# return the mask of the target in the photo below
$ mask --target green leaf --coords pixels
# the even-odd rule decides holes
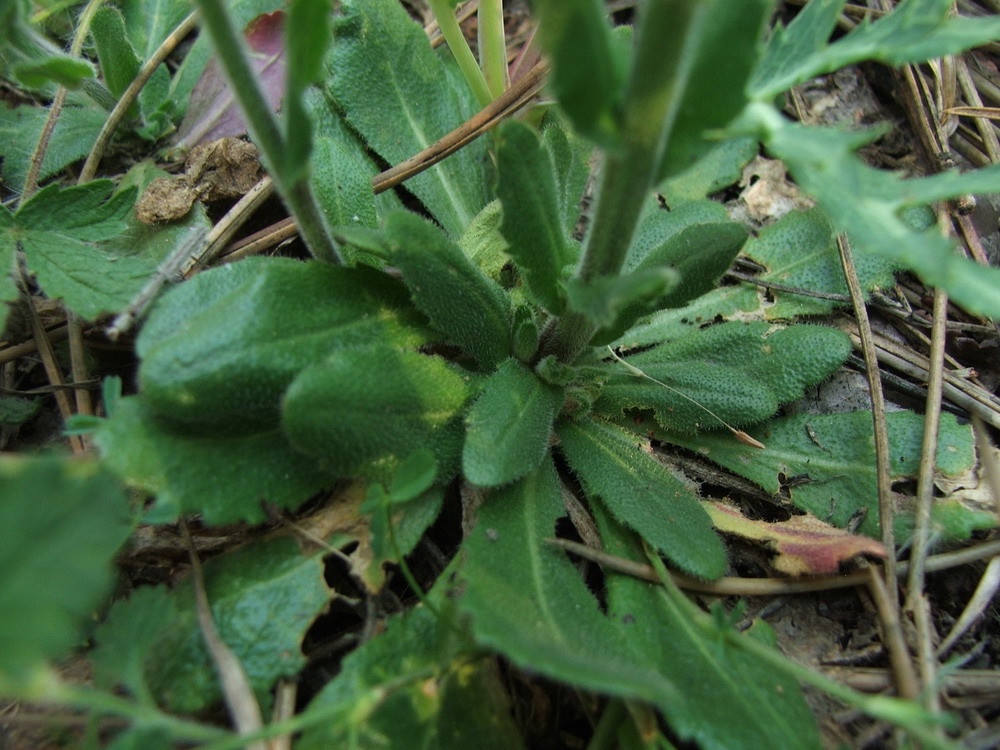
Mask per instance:
[[[432,452],[422,447],[403,460],[398,467],[389,488],[389,498],[392,503],[404,503],[414,499],[430,488],[436,478],[438,470],[437,462]]]
[[[654,586],[631,577],[612,573],[608,575],[608,618],[617,624],[635,662],[657,668],[680,685],[679,695],[655,701],[675,733],[703,748],[756,750],[765,747],[821,748],[815,720],[796,680],[747,652],[724,643],[721,628],[733,626],[719,623],[687,600],[677,588]],[[630,560],[643,560],[635,540],[598,509],[595,515],[607,552]],[[758,626],[740,638],[762,638]],[[720,720],[719,706],[725,706],[726,720]]]
[[[92,64],[85,60],[67,55],[54,54],[40,60],[22,63],[14,66],[13,71],[15,78],[24,85],[30,88],[39,88],[51,81],[70,89],[75,89],[81,86],[85,80],[95,78],[96,72]]]
[[[736,137],[726,139],[713,146],[692,165],[685,170],[671,177],[660,185],[658,189],[669,206],[675,207],[683,202],[700,200],[740,180],[743,168],[759,152],[759,146],[756,139],[751,137]]]
[[[156,262],[144,256],[114,254],[107,251],[107,242],[120,236],[127,229],[127,218],[135,198],[135,191],[127,190],[113,194],[114,186],[110,180],[100,180],[66,189],[54,184],[35,193],[14,215],[14,227],[8,227],[3,238],[7,243],[21,242],[30,269],[35,273],[41,286],[50,296],[62,298],[71,309],[84,318],[94,319],[104,312],[115,311],[125,306],[156,268]]]
[[[817,198],[838,231],[846,231],[855,245],[863,251],[879,254],[891,263],[913,269],[927,284],[945,289],[953,299],[971,312],[1000,318],[1000,270],[981,266],[956,254],[951,243],[934,228],[918,233],[900,217],[904,208],[966,193],[1000,193],[1000,165],[963,174],[947,173],[928,178],[902,180],[899,175],[872,169],[859,160],[853,151],[871,139],[872,133],[848,133],[836,130],[802,126],[788,122],[768,105],[753,105],[748,110],[747,122],[757,129],[770,151],[785,161],[796,180],[805,191]]]
[[[777,29],[768,43],[766,52],[753,74],[749,88],[755,100],[764,101],[811,78],[863,60],[877,60],[893,66],[954,54],[994,40],[1000,35],[1000,18],[988,16],[962,17],[951,15],[953,4],[948,0],[907,0],[891,13],[874,22],[864,22],[849,34],[832,44],[826,44],[844,4],[843,0],[821,0],[809,4],[786,29]]]
[[[319,750],[334,747],[381,747],[405,750],[417,747],[429,750],[457,750],[470,747],[486,750],[520,750],[523,746],[522,735],[512,720],[509,701],[492,660],[469,660],[470,648],[447,611],[444,620],[420,606],[386,621],[387,629],[351,653],[344,661],[337,676],[323,688],[302,714],[306,720],[315,712],[327,718],[305,731],[295,746],[301,750]]]
[[[9,426],[21,424],[34,417],[40,410],[42,403],[41,399],[28,399],[2,395],[0,399],[0,425]]]
[[[161,44],[174,29],[191,11],[190,3],[186,0],[118,0],[117,5],[122,9],[132,46],[143,61],[148,60]],[[230,3],[230,7],[245,6],[248,3],[238,1]]]
[[[319,459],[324,467],[339,475],[350,476],[371,463],[403,458],[419,448],[430,447],[443,467],[451,466],[456,418],[467,397],[467,381],[441,358],[376,345],[369,348],[344,349],[329,359],[302,372],[289,387],[283,402],[283,427],[294,447]]]
[[[762,229],[757,237],[752,238],[744,249],[744,254],[756,261],[767,270],[760,279],[804,290],[847,295],[847,289],[831,226],[827,217],[819,208],[801,212],[791,212],[773,224]],[[830,312],[837,303],[827,300],[773,290],[774,303],[766,308],[765,314],[768,319],[789,319],[797,315],[818,315]],[[894,265],[881,255],[859,249],[854,254],[855,264],[863,291],[890,287],[894,282],[893,273]]]
[[[123,398],[115,413],[100,426],[94,438],[104,457],[104,465],[129,485],[156,496],[157,501],[146,522],[171,522],[181,514],[200,514],[206,524],[221,524],[242,521],[258,523],[267,519],[261,501],[283,508],[295,508],[317,492],[334,484],[336,478],[317,467],[315,460],[292,449],[277,425],[256,430],[248,429],[234,435],[195,435],[165,423],[157,417],[144,397]]]
[[[342,225],[373,227],[377,226],[376,197],[373,192],[371,177],[378,172],[357,136],[349,130],[326,97],[320,91],[306,91],[305,104],[315,124],[313,140],[314,157],[310,166],[310,175],[313,192],[331,227]]]
[[[559,124],[550,123],[547,119],[543,124],[542,135],[545,145],[545,150],[550,154],[557,179],[557,190],[563,221],[563,229],[565,237],[572,237],[581,213],[581,203],[590,174],[590,162],[593,148],[589,142],[569,132]]]
[[[517,264],[528,291],[533,300],[553,314],[559,314],[563,307],[563,295],[560,282],[563,268],[573,260],[563,218],[564,214],[557,191],[557,181],[552,156],[532,129],[521,123],[510,121],[501,126],[498,136],[497,155],[499,180],[497,191],[503,207],[502,233],[508,244],[507,252]]]
[[[676,698],[682,688],[643,659],[633,659],[618,625],[601,614],[596,601],[563,552],[543,541],[553,535],[556,521],[564,512],[554,465],[547,460],[528,476],[491,494],[478,513],[477,527],[465,543],[467,556],[461,572],[467,586],[459,605],[472,616],[472,629],[476,642],[500,652],[517,664],[536,672],[586,689],[653,700],[659,697]]]
[[[81,639],[84,625],[111,586],[113,558],[132,530],[124,494],[112,479],[99,471],[96,463],[91,461],[6,455],[0,459],[0,559],[4,573],[0,581],[0,644],[0,683],[7,694],[26,689],[28,676],[49,660],[62,656]]]
[[[389,259],[400,271],[417,307],[444,336],[445,340],[458,346],[485,368],[491,369],[510,355],[510,302],[500,287],[484,275],[442,231],[429,222],[410,212],[398,211],[388,215],[385,230],[392,243]]]
[[[285,24],[286,86],[282,104],[285,133],[286,150],[283,157],[289,182],[295,181],[297,174],[303,174],[309,169],[312,146],[312,126],[305,104],[304,94],[308,86],[323,80],[323,61],[332,36],[330,0],[291,0],[287,7]]]
[[[570,309],[583,315],[600,330],[591,338],[591,345],[601,345],[613,340],[644,313],[662,306],[663,300],[669,296],[680,280],[679,274],[671,268],[652,267],[645,268],[614,276],[602,276],[586,281],[574,277],[567,285],[567,293]]]
[[[699,4],[700,20],[686,45],[694,45],[683,53],[689,58],[681,100],[676,105],[676,117],[665,152],[661,156],[657,182],[690,168],[716,144],[710,139],[712,131],[726,126],[740,113],[746,103],[745,84],[760,54],[762,37],[774,6],[774,0],[742,0],[735,4],[728,0],[702,0]],[[651,3],[659,9],[649,13],[649,32],[656,34],[655,28],[670,28],[677,3]]]
[[[329,64],[332,75],[330,90],[349,122],[384,160],[393,165],[419,152],[464,122],[478,109],[468,87],[447,85],[446,65],[434,54],[422,29],[410,19],[403,7],[394,0],[344,0]],[[485,203],[485,144],[477,141],[427,171],[407,181],[407,187],[453,238],[457,238]]]
[[[600,501],[618,521],[631,528],[686,572],[708,580],[725,574],[727,563],[725,549],[712,528],[711,520],[692,491],[648,452],[649,442],[603,421],[587,419],[579,421],[563,421],[558,427],[560,449],[584,487],[591,502]]]
[[[433,487],[402,503],[393,503],[392,499],[384,495],[380,484],[369,485],[369,496],[382,492],[384,501],[390,503],[391,507],[369,508],[367,500],[361,511],[371,512],[368,534],[372,555],[371,566],[365,580],[369,587],[375,589],[385,580],[381,568],[388,563],[397,563],[415,548],[427,530],[439,515],[444,501],[444,490],[440,487]],[[381,578],[375,579],[370,572],[375,567],[379,568]],[[390,536],[390,522],[392,526],[392,536]]]
[[[773,329],[768,323],[725,323],[693,331],[686,336],[631,358],[627,361],[661,383],[629,374],[618,362],[609,365],[618,372],[609,379],[595,408],[602,413],[614,415],[630,408],[653,409],[658,422],[666,428],[683,432],[694,432],[721,427],[720,419],[736,427],[760,421],[772,415],[781,404],[800,397],[804,387],[817,383],[829,375],[843,362],[850,350],[850,342],[842,332],[827,327],[804,325]]]
[[[502,208],[499,200],[494,200],[486,205],[467,227],[458,243],[466,256],[492,280],[500,282],[505,267],[510,261],[507,242],[500,229],[502,221]]]
[[[128,39],[124,17],[116,7],[105,6],[98,9],[91,22],[91,28],[104,81],[113,96],[119,98],[135,77],[142,63]]]
[[[242,665],[259,701],[268,701],[268,691],[279,678],[296,675],[306,662],[300,648],[304,635],[331,595],[323,579],[323,555],[303,555],[294,541],[286,538],[252,544],[204,563],[206,595],[220,636]],[[170,711],[200,712],[219,702],[222,696],[215,667],[209,656],[196,617],[192,584],[189,580],[169,591],[162,587],[117,603],[95,636],[98,646],[91,656],[104,684],[122,683],[140,695],[147,692]]]
[[[802,479],[787,488],[788,496],[796,506],[828,522],[843,528],[859,509],[866,513],[860,527],[861,532],[877,538],[879,531],[872,419],[869,411],[823,415],[796,415],[775,420],[748,432],[768,445],[766,450],[756,450],[719,435],[695,435],[657,432],[659,438],[694,450],[775,494],[782,489],[782,476]],[[924,417],[910,412],[891,412],[886,415],[890,446],[890,472],[894,480],[916,477],[919,469]],[[975,462],[970,428],[957,423],[951,414],[942,414],[937,457],[937,470],[947,476],[957,476],[970,469]]]
[[[463,451],[463,471],[466,479],[473,484],[492,487],[509,483],[534,470],[548,452],[552,423],[562,402],[562,390],[543,382],[518,361],[509,358],[486,382],[481,393],[466,418],[467,435]]]
[[[278,259],[250,259],[199,274],[190,281],[168,291],[153,310],[136,344],[142,361],[139,377],[145,399],[162,419],[189,429],[213,430],[213,435],[237,435],[274,429],[280,422],[280,398],[294,377],[304,368],[324,360],[332,351],[368,345],[373,341],[405,347],[422,344],[426,336],[416,327],[398,283],[370,269],[335,267],[329,264]]]
[[[20,192],[23,188],[31,157],[47,117],[47,110],[39,107],[20,106],[14,108],[0,107],[0,151],[3,155],[2,172],[4,180],[13,191]],[[42,163],[38,179],[43,180],[87,155],[107,117],[107,113],[96,107],[67,106],[62,111],[54,129]]]
[[[556,97],[571,123],[582,134],[605,146],[613,145],[619,138],[619,110],[624,91],[626,65],[614,44],[610,28],[605,19],[605,9],[598,0],[537,0],[532,5],[539,22],[539,32],[542,45],[553,61],[551,84]]]

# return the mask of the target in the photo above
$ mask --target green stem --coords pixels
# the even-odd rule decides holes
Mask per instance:
[[[493,98],[499,97],[509,86],[506,43],[503,14],[503,0],[480,0],[478,12],[478,35],[480,64],[486,83]]]
[[[680,102],[685,90],[690,69],[690,40],[696,38],[701,24],[706,23],[706,6],[697,0],[648,0],[637,28],[634,60],[627,87],[621,122],[621,148],[607,155],[603,169],[592,224],[576,274],[577,278],[585,282],[620,272],[646,200],[656,183]],[[555,323],[544,336],[540,356],[554,354],[564,361],[571,361],[582,351],[597,328],[581,315],[571,313]]]
[[[202,23],[212,40],[219,60],[226,74],[233,92],[240,104],[247,122],[248,130],[261,152],[263,160],[289,210],[295,217],[299,232],[312,255],[317,259],[340,264],[342,260],[309,184],[307,173],[297,170],[300,176],[289,180],[282,155],[287,147],[277,118],[271,110],[261,89],[257,76],[248,62],[248,53],[243,39],[234,26],[222,0],[195,0],[201,14]]]
[[[446,42],[481,107],[486,107],[494,98],[485,79],[457,21],[454,11],[448,0],[429,0],[429,4]]]

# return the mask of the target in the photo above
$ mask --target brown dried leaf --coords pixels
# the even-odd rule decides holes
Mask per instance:
[[[773,523],[748,519],[735,507],[719,502],[705,502],[705,506],[716,528],[720,531],[763,543],[776,552],[774,567],[780,572],[794,576],[828,574],[837,572],[839,565],[859,554],[868,554],[880,557],[887,556],[882,544],[871,538],[851,534],[828,524],[811,515],[794,516],[787,521]]]

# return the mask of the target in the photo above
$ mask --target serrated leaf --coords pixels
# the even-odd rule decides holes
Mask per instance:
[[[710,519],[693,492],[651,455],[648,441],[603,421],[588,419],[577,421],[562,421],[558,427],[560,449],[572,469],[583,485],[591,502],[601,502],[617,520],[635,531],[675,564],[687,572],[705,579],[717,578],[725,573],[727,563],[725,550],[719,538],[713,531]]]
[[[798,415],[777,419],[747,432],[767,445],[767,450],[757,450],[718,435],[683,435],[679,433],[656,433],[660,439],[690,448],[732,471],[751,480],[773,494],[782,490],[782,476],[797,479],[786,488],[791,501],[798,507],[838,527],[843,527],[861,509],[865,514],[858,531],[877,538],[879,529],[872,419],[869,411],[823,415]],[[924,417],[910,412],[890,412],[886,417],[890,443],[891,475],[894,480],[916,477],[919,466]],[[940,425],[937,464],[938,471],[949,476],[960,474],[975,463],[969,426],[960,426],[951,414],[943,414]]]
[[[826,44],[844,4],[844,0],[821,0],[809,4],[786,29],[776,29],[749,84],[749,89],[755,100],[764,101],[808,79],[862,60],[876,60],[895,66],[953,54],[995,40],[1000,34],[1000,19],[989,16],[970,18],[951,15],[953,4],[948,0],[907,0],[891,13],[873,22],[864,22],[850,33],[832,44]]]
[[[143,397],[124,398],[115,413],[99,427],[94,438],[103,453],[105,466],[129,485],[156,496],[157,504],[150,512],[159,522],[169,522],[183,514],[200,514],[206,524],[221,524],[242,521],[258,524],[267,518],[262,502],[285,508],[295,508],[321,489],[332,486],[336,478],[318,468],[315,460],[292,449],[277,425],[259,430],[246,430],[234,435],[196,435],[162,423]]]
[[[547,454],[552,423],[562,402],[562,390],[543,382],[522,364],[509,358],[486,382],[481,393],[466,418],[466,439],[463,451],[463,470],[465,478],[473,484],[490,487],[509,483],[534,470]]]
[[[770,522],[748,518],[735,506],[719,502],[706,502],[704,506],[718,531],[758,542],[776,552],[773,563],[775,569],[787,575],[798,576],[836,573],[840,565],[858,555],[865,554],[884,558],[887,552],[881,543],[867,537],[852,534],[828,524],[810,514],[794,515],[787,520]]]
[[[50,296],[63,298],[70,308],[82,317],[92,319],[104,312],[115,311],[125,306],[155,270],[156,262],[148,257],[133,255],[120,255],[109,252],[107,242],[121,235],[127,228],[126,219],[136,196],[132,189],[113,194],[114,186],[110,180],[99,180],[66,189],[52,184],[37,192],[18,209],[2,240],[9,243],[21,242],[30,269],[35,273],[41,286]]]
[[[848,338],[836,329],[806,325],[776,328],[764,323],[725,323],[694,331],[683,337],[628,359],[630,363],[661,383],[630,374],[619,364],[611,363],[621,374],[613,374],[608,381],[595,408],[602,413],[614,415],[630,408],[653,409],[660,425],[676,431],[691,432],[723,426],[720,419],[736,427],[760,421],[772,415],[781,404],[801,397],[803,388],[827,378],[843,361],[851,350]]]
[[[251,544],[204,563],[205,588],[219,635],[242,665],[259,701],[268,699],[267,693],[278,678],[294,676],[307,661],[300,648],[306,631],[331,598],[324,580],[322,554],[303,555],[294,541],[286,538]],[[121,682],[136,690],[145,689],[170,711],[201,712],[222,699],[215,667],[209,656],[196,618],[192,583],[188,580],[171,591],[161,588],[115,604],[106,623],[95,635],[98,646],[92,657],[106,683]],[[151,622],[150,608],[159,613],[161,618]]]
[[[755,105],[749,109],[748,122],[753,122],[772,153],[784,160],[804,191],[816,197],[838,230],[847,232],[856,247],[864,251],[879,254],[889,262],[913,269],[926,283],[945,289],[954,300],[972,312],[1000,317],[1000,270],[982,266],[956,254],[951,243],[934,228],[921,232],[915,231],[900,216],[904,208],[966,193],[1000,193],[1000,166],[996,165],[965,174],[947,173],[928,178],[902,180],[898,175],[873,169],[862,163],[853,152],[872,138],[870,133],[848,133],[836,130],[802,126],[788,122],[766,105]]]
[[[24,680],[47,661],[63,656],[81,637],[84,624],[111,586],[113,558],[132,530],[123,491],[112,478],[100,472],[95,462],[78,460],[7,455],[0,459],[0,559],[4,572],[0,586],[0,658],[0,682],[8,692],[25,688]]]
[[[522,736],[511,720],[508,698],[490,660],[467,660],[468,644],[458,636],[457,625],[418,606],[404,614],[387,619],[387,629],[354,651],[345,660],[336,678],[326,685],[302,713],[307,718],[311,712],[321,712],[327,719],[304,732],[296,746],[302,750],[316,750],[346,746],[395,748],[401,750],[418,747],[428,750],[457,750],[473,746],[485,750],[517,750],[523,747]],[[442,616],[452,618],[451,611]]]
[[[425,341],[425,335],[417,328],[398,283],[369,269],[337,267],[317,262],[302,263],[286,259],[250,259],[199,274],[190,281],[168,291],[155,306],[136,344],[142,361],[139,378],[144,397],[160,418],[188,429],[211,430],[214,435],[236,435],[275,429],[280,421],[280,398],[300,370],[325,359],[331,352],[381,341],[384,345],[415,346]]]
[[[625,575],[608,575],[608,617],[617,624],[635,662],[660,670],[678,683],[680,695],[655,701],[672,730],[682,738],[697,743],[698,747],[731,750],[770,747],[821,748],[816,723],[795,679],[743,650],[722,642],[723,634],[712,618],[687,601],[678,589],[651,585]],[[599,509],[594,514],[607,552],[635,561],[643,558],[636,542]],[[762,638],[753,629],[740,638]],[[719,706],[725,706],[726,718],[720,721]]]
[[[42,399],[28,399],[11,396],[0,395],[0,425],[9,426],[21,424],[34,417],[40,410],[42,403]]]
[[[462,376],[442,359],[376,345],[369,348],[344,349],[324,362],[304,370],[288,388],[283,404],[282,427],[295,448],[320,460],[323,466],[336,474],[349,477],[371,463],[404,458],[418,448],[431,447],[440,465],[448,466],[453,459],[449,454],[452,449],[457,416],[466,399],[467,385]]]
[[[387,216],[385,231],[392,244],[388,260],[399,269],[417,307],[443,335],[446,341],[457,345],[486,369],[491,369],[509,356],[511,308],[508,298],[497,284],[485,276],[441,230],[412,212],[398,211]]]
[[[579,132],[605,146],[613,145],[619,138],[619,110],[624,92],[626,76],[626,62],[615,46],[602,4],[596,0],[539,0],[532,5],[539,22],[539,32],[542,45],[553,61],[552,84],[554,92],[569,120]]]
[[[410,19],[403,7],[393,0],[345,0],[341,4],[343,15],[336,27],[335,41],[328,65],[333,75],[329,86],[337,105],[344,110],[347,121],[363,136],[372,149],[390,164],[396,164],[415,154],[460,125],[478,109],[467,86],[441,86],[447,75],[445,64],[432,51],[424,31]],[[485,145],[477,141],[407,182],[407,187],[453,238],[457,238],[485,203]]]
[[[39,107],[21,106],[13,108],[0,107],[0,151],[3,155],[2,172],[5,181],[14,192],[21,192],[33,152],[47,117],[47,110]],[[90,150],[108,114],[97,107],[66,106],[62,111],[54,129],[42,163],[38,179],[43,180],[60,171],[68,165],[86,156]]]
[[[503,207],[502,232],[508,244],[507,252],[516,262],[528,292],[535,302],[553,314],[559,314],[563,307],[563,296],[560,282],[563,269],[572,259],[563,218],[564,214],[557,191],[557,179],[551,154],[533,130],[524,124],[508,121],[499,130],[497,147],[498,175],[497,191]]]

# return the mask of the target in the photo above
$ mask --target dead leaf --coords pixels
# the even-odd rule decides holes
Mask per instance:
[[[737,508],[721,502],[703,503],[717,530],[747,539],[762,542],[777,553],[773,563],[776,570],[791,576],[815,575],[836,573],[840,564],[860,554],[867,554],[885,558],[887,552],[881,543],[871,538],[852,534],[824,522],[809,514],[791,517],[788,521],[770,523],[746,518]]]
[[[797,186],[788,179],[785,165],[780,161],[757,156],[744,168],[739,185],[743,189],[739,197],[746,206],[748,216],[758,222],[777,219],[794,210],[802,210],[813,206],[812,201],[802,194]]]

